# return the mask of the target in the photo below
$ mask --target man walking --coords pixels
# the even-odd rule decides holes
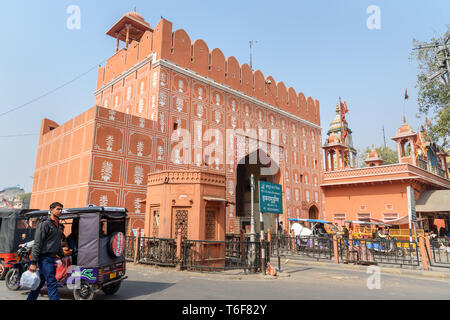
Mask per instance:
[[[55,202],[50,205],[50,217],[38,224],[36,230],[29,270],[30,271],[35,273],[38,265],[39,269],[41,281],[39,287],[35,290],[30,291],[27,300],[37,300],[40,291],[47,281],[48,296],[50,300],[59,300],[58,291],[58,284],[55,276],[56,272],[55,264],[56,256],[63,257],[64,253],[62,249],[61,242],[63,238],[63,229],[59,222],[59,218],[62,214],[63,206],[60,202]]]

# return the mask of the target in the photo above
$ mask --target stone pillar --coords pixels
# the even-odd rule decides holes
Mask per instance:
[[[116,52],[120,51],[119,50],[119,33],[116,32],[115,34],[117,39],[116,46]]]
[[[398,159],[398,163],[401,163],[402,154],[401,153],[401,143],[398,139],[397,142],[397,151]]]
[[[335,263],[339,263],[338,250],[338,242],[337,235],[335,234],[333,234],[333,243],[334,257],[334,261]]]
[[[422,266],[424,270],[428,270],[428,259],[426,253],[424,238],[423,237],[419,237],[419,248],[422,262]]]
[[[135,246],[134,259],[134,263],[137,263],[140,257],[139,256],[140,247],[141,237],[141,228],[137,228],[137,233],[135,239],[136,239]]]
[[[128,48],[129,42],[129,34],[131,25],[130,24],[126,24],[126,48]]]
[[[415,144],[413,138],[410,138],[409,140],[411,148],[410,157],[411,155],[411,163],[414,165],[416,165],[416,159],[415,154],[416,156]]]

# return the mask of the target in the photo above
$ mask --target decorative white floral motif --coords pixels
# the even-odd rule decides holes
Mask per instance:
[[[102,165],[101,174],[101,178],[106,182],[110,180],[112,176],[113,170],[113,165],[112,163],[108,161],[104,161]]]
[[[127,91],[126,97],[127,101],[129,101],[131,97],[131,87],[129,87],[128,86]]]
[[[306,150],[306,142],[307,141],[303,140],[303,149]]]
[[[299,201],[299,193],[298,189],[295,189],[295,200],[298,201]]]
[[[200,119],[202,117],[203,113],[203,105],[200,103],[198,103],[197,106],[197,115]]]
[[[215,114],[215,120],[217,124],[219,124],[221,120],[221,115],[220,111],[217,111],[216,109]]]
[[[178,97],[177,96],[176,103],[176,108],[180,113],[183,110],[184,102],[182,98]]]
[[[202,154],[198,153],[196,155],[196,164],[198,167],[201,166],[201,155]]]
[[[297,173],[294,174],[295,182],[298,183],[298,177]]]
[[[108,135],[106,138],[106,148],[107,146],[106,150],[108,151],[112,151],[112,147],[114,142],[114,137],[112,135]]]
[[[285,173],[286,178],[286,182],[289,182],[289,173],[287,170]]]
[[[157,72],[154,72],[153,75],[152,85],[155,89],[156,86],[157,80]]]
[[[156,116],[156,112],[152,112],[151,115],[150,119],[153,121],[155,121]]]
[[[155,102],[156,98],[155,95],[152,95],[152,108],[155,108],[157,106],[155,105],[156,101]]]
[[[158,155],[157,159],[160,160],[162,160],[162,155],[163,157],[164,150],[162,146],[158,146]]]
[[[249,114],[249,108],[246,104],[245,109],[245,114],[248,118]]]
[[[230,173],[233,173],[234,171],[234,161],[235,160],[231,159],[229,165],[230,169],[229,170]]]
[[[139,101],[139,105],[138,112],[141,113],[143,112],[144,104],[144,100],[142,97]]]
[[[162,73],[161,71],[160,78],[160,85],[162,86],[166,86],[167,82],[166,84],[166,77],[165,73]]]
[[[108,206],[108,197],[105,195],[101,195],[103,196],[100,196],[99,202],[99,206],[104,207]]]
[[[293,138],[293,146],[296,147],[297,145],[297,139],[295,135]]]
[[[179,89],[179,93],[180,92],[182,93],[184,88],[184,84],[183,80],[180,79],[178,82]]]
[[[180,164],[181,160],[179,159],[181,158],[180,155],[180,151],[179,149],[175,149],[174,154],[174,159],[175,157],[174,162],[176,164]]]
[[[109,110],[109,120],[115,120],[115,118],[116,112],[113,110]]]
[[[310,200],[310,195],[309,191],[306,191],[306,201],[309,202]]]
[[[250,124],[248,120],[246,120],[245,123],[245,128],[246,132],[249,132],[250,130]]]
[[[233,115],[231,118],[231,125],[233,129],[236,128],[236,117]]]
[[[126,114],[129,114],[129,108],[126,108]]]
[[[283,133],[282,138],[283,144],[286,144],[286,134]]]
[[[232,103],[232,111],[236,111],[236,104],[235,100],[232,100],[231,105]]]
[[[177,134],[178,138],[180,138],[181,132],[181,126],[182,124],[181,119],[178,118],[176,121],[177,125]]]
[[[161,113],[159,115],[160,128],[161,132],[164,132],[165,122],[164,115],[165,114]]]
[[[219,170],[219,160],[216,156],[215,161],[215,169],[218,170]]]
[[[259,121],[262,121],[262,113],[260,110],[258,114],[259,114]]]
[[[118,106],[118,96],[115,97],[115,102],[114,106],[117,110]]]
[[[271,125],[274,126],[274,117],[272,116],[270,117]]]
[[[296,125],[294,124],[292,124],[292,128],[294,135],[296,132]]]
[[[141,210],[141,200],[140,198],[136,198],[134,201],[135,212],[136,214],[140,214],[141,213],[140,208]]]
[[[203,125],[199,124],[197,126],[197,139],[200,143],[202,140],[202,126]]]
[[[201,100],[203,99],[203,89],[204,88],[200,87],[198,89],[198,99]]]
[[[107,98],[104,102],[104,108],[108,108],[108,101]]]
[[[144,90],[144,81],[142,81],[140,85],[140,94],[143,94]]]
[[[282,120],[282,129],[285,129],[285,122],[286,121]]]
[[[136,185],[141,185],[144,179],[144,168],[141,166],[136,166],[134,170],[134,181]]]
[[[165,106],[167,101],[167,97],[165,92],[160,92],[159,100],[159,104],[162,108],[163,107]]]
[[[290,201],[290,188],[286,188],[286,197],[287,201]]]
[[[220,96],[217,92],[215,99],[216,97],[216,105],[219,106],[220,106]]]
[[[232,195],[234,194],[234,183],[233,181],[229,181],[228,187],[229,191],[229,194]]]
[[[142,128],[146,127],[145,126],[145,119],[143,118],[139,118],[139,126]]]
[[[142,153],[144,149],[144,143],[141,141],[140,140],[137,144],[137,155],[141,157],[142,155],[143,157],[143,153]]]

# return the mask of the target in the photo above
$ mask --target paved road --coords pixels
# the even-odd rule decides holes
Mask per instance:
[[[123,300],[156,300],[165,299],[188,300],[238,300],[242,299],[271,300],[293,300],[330,299],[346,300],[351,299],[450,299],[450,280],[434,279],[404,275],[381,274],[380,289],[368,289],[367,280],[370,275],[362,271],[346,270],[318,266],[284,265],[282,276],[276,278],[259,275],[245,275],[239,271],[230,272],[226,274],[203,273],[183,271],[179,272],[172,269],[164,269],[147,266],[129,264],[127,270],[129,279],[125,281],[117,294],[112,297],[107,297],[101,293],[96,296],[98,300],[118,299]],[[8,291],[4,283],[0,281],[0,300],[25,300],[27,291],[21,290],[14,292]],[[72,299],[71,291],[63,289],[60,294],[62,299]],[[45,300],[49,297],[45,295],[38,298]]]

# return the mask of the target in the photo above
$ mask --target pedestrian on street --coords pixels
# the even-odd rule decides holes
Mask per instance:
[[[60,202],[55,202],[50,205],[50,214],[48,218],[39,223],[36,229],[35,237],[31,255],[29,271],[32,272],[36,272],[38,265],[41,281],[39,287],[35,290],[30,291],[27,300],[37,300],[40,291],[47,281],[48,296],[50,300],[59,300],[58,289],[58,284],[55,276],[56,274],[56,270],[55,266],[57,255],[61,258],[65,256],[60,242],[63,240],[63,228],[59,221],[64,206]]]

